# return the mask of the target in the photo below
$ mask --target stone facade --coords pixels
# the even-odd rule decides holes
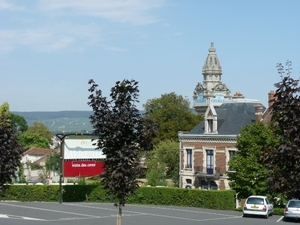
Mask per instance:
[[[228,178],[225,173],[228,171],[228,162],[230,159],[230,154],[234,154],[237,150],[235,146],[236,146],[236,137],[235,135],[223,137],[211,137],[208,135],[203,135],[196,138],[191,135],[181,132],[179,133],[181,146],[180,147],[181,162],[180,179],[180,187],[188,188],[213,189],[229,189]],[[191,158],[191,165],[189,165],[189,159],[188,152],[190,149],[192,153]]]
[[[237,141],[237,137],[243,127],[256,121],[262,121],[265,117],[264,113],[269,111],[257,100],[247,99],[239,92],[236,92],[232,98],[230,95],[230,91],[221,81],[222,70],[212,42],[202,73],[204,77],[203,84],[198,83],[194,92],[194,107],[196,111],[204,116],[204,120],[190,131],[180,131],[178,135],[180,143],[180,175],[179,186],[183,188],[193,188],[219,190],[226,189],[230,189],[228,177],[225,173],[236,172],[230,170],[228,163],[230,159],[238,150],[236,147]],[[269,92],[269,102],[272,97],[273,92]]]

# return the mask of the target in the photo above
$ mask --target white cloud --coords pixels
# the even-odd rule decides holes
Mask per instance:
[[[163,7],[165,0],[108,0],[84,0],[86,1],[78,0],[40,0],[40,8],[45,11],[57,14],[64,15],[92,16],[104,18],[110,20],[114,22],[125,23],[130,23],[136,25],[150,24],[159,21],[155,17],[150,14],[149,11],[155,8]]]
[[[0,11],[3,10],[18,11],[26,10],[25,9],[25,8],[26,7],[22,6],[16,4],[10,3],[13,1],[0,0]]]
[[[124,48],[115,47],[111,46],[108,46],[104,47],[104,48],[114,54],[121,52],[124,52],[128,50]]]
[[[63,49],[69,46],[74,42],[74,38],[70,37],[63,37],[58,40],[57,40],[53,43],[46,46],[43,46],[45,47],[41,49],[44,51],[50,52],[52,51],[56,51],[62,49]]]
[[[75,25],[67,23],[63,24],[50,26],[46,28],[38,28],[7,30],[0,30],[0,52],[5,53],[12,51],[18,46],[29,46],[38,51],[43,51],[48,52],[57,51],[69,47],[77,41],[81,41],[81,46],[96,45],[101,39],[101,30],[92,24],[88,25]],[[82,52],[83,48],[80,48]]]
[[[25,29],[22,29],[18,30],[0,30],[0,52],[5,53],[14,50],[17,45],[34,45],[46,39],[50,36],[49,32],[48,32],[44,30],[35,30]]]
[[[90,46],[99,46],[106,50],[115,53],[123,52],[128,50],[125,46],[115,47],[112,42],[122,37],[128,30],[121,27],[116,27],[112,24],[105,23],[100,19],[105,19],[110,22],[125,23],[136,25],[143,25],[158,22],[150,10],[164,6],[164,0],[67,0],[37,0],[38,4],[37,8],[23,7],[13,3],[15,1],[0,0],[0,10],[21,10],[26,9],[31,14],[25,13],[20,13],[16,16],[12,14],[9,21],[12,22],[12,26],[0,26],[0,53],[5,53],[13,51],[21,46],[26,46],[39,52],[43,51],[47,52],[58,51],[67,48],[77,51],[83,51]],[[139,37],[144,39],[149,37],[145,34]]]

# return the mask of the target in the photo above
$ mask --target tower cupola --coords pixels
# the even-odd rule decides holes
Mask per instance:
[[[214,43],[212,42],[210,47],[209,52],[204,64],[203,69],[202,67],[203,82],[197,84],[193,94],[193,98],[194,102],[193,106],[196,111],[204,115],[208,106],[212,105],[216,108],[220,106],[224,102],[229,99],[231,99],[230,91],[225,84],[221,82],[222,69],[214,47]]]
[[[202,71],[202,73],[204,76],[209,75],[215,75],[220,76],[222,73],[222,68],[221,68],[219,60],[216,53],[216,49],[214,48],[214,44],[212,41],[211,46],[209,49],[209,53],[207,57],[204,65]],[[204,77],[204,80],[206,80],[206,77]]]

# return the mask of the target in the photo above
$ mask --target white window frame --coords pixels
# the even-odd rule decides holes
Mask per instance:
[[[187,169],[192,169],[193,167],[193,148],[185,148],[184,151],[184,168]],[[190,155],[188,155],[188,152],[190,152]]]
[[[229,171],[231,171],[229,169],[229,165],[228,164],[230,160],[230,153],[231,151],[234,152],[232,151],[236,152],[235,155],[238,151],[238,149],[236,148],[226,148],[226,170]]]
[[[204,147],[203,150],[203,169],[204,167],[207,172],[207,150],[212,150],[213,152],[213,170],[215,174],[216,162],[216,148],[214,147],[206,146],[208,147]]]

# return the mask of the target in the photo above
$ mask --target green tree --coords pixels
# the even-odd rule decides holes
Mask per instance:
[[[294,80],[291,76],[291,62],[287,61],[286,65],[287,67],[286,71],[288,75],[284,76],[284,67],[281,63],[277,64],[278,73],[281,75],[282,80],[278,83],[275,84],[276,90],[274,97],[273,103],[271,108],[272,112],[272,124],[274,131],[274,135],[279,136],[280,138],[280,142],[276,148],[270,148],[266,150],[263,159],[270,174],[269,180],[270,186],[270,190],[275,193],[282,193],[288,198],[300,198],[300,156],[299,152],[300,146],[299,130],[300,124],[300,99],[299,92],[300,94],[299,80]]]
[[[11,113],[11,118],[13,129],[13,130],[16,134],[20,134],[26,131],[27,131],[28,127],[27,123],[24,117],[16,114]]]
[[[53,136],[51,132],[43,123],[39,122],[37,122],[37,121],[32,124],[34,125],[29,126],[27,130],[28,133],[38,134],[41,137],[43,137],[47,139],[49,144],[53,143],[52,142],[52,138]]]
[[[179,176],[179,143],[175,141],[167,140],[159,143],[155,145],[154,150],[150,152],[147,156],[147,168],[148,168],[146,176],[147,180],[147,184],[154,186],[159,185],[166,185],[165,179],[171,179],[175,186],[178,186]]]
[[[156,167],[152,167],[148,168],[148,170],[146,176],[147,181],[146,184],[152,186],[167,186],[167,182],[165,178],[164,177],[166,165],[163,163],[159,163],[161,164],[157,164]]]
[[[60,167],[60,154],[59,152],[55,152],[49,156],[48,157],[46,161],[46,164],[45,164],[47,172],[48,171],[59,171]]]
[[[52,143],[52,136],[53,136],[51,132],[43,123],[39,122],[34,122],[33,125],[29,126],[27,130],[20,135],[18,139],[24,149],[28,149],[32,147],[41,148],[49,148]]]
[[[267,169],[261,159],[261,157],[266,149],[271,147],[276,146],[278,140],[273,134],[271,129],[263,124],[262,122],[255,122],[255,123],[248,125],[241,130],[240,134],[237,138],[237,147],[239,151],[236,154],[229,162],[230,171],[235,171],[233,172],[227,172],[229,179],[231,188],[238,194],[238,198],[245,198],[253,194],[258,194],[256,195],[265,194],[268,192],[268,188],[267,179],[269,175]]]
[[[18,182],[21,183],[26,183],[26,176],[24,174],[24,163],[21,163],[19,167],[18,174]]]
[[[115,206],[119,208],[119,213],[118,218],[121,218],[122,212],[122,208],[125,204],[128,197],[133,195],[138,186],[137,176],[139,172],[139,164],[137,160],[138,153],[140,148],[147,150],[153,148],[152,141],[155,135],[155,127],[153,122],[145,118],[141,115],[136,107],[136,102],[138,102],[138,82],[126,80],[116,82],[115,86],[111,88],[110,101],[102,96],[102,91],[98,90],[98,86],[92,79],[88,83],[92,86],[88,89],[90,93],[88,105],[93,108],[93,115],[90,116],[91,122],[94,132],[98,136],[97,143],[97,148],[101,148],[106,156],[105,167],[105,172],[101,176],[103,185],[106,192],[114,198],[115,202]]]
[[[17,179],[16,172],[20,164],[22,150],[21,146],[18,142],[12,127],[11,118],[11,114],[9,110],[9,103],[4,103],[0,108],[0,191],[3,190],[5,183],[11,183],[13,178]]]
[[[36,133],[32,133],[27,131],[25,132],[23,132],[18,138],[19,143],[20,143],[25,150],[35,147],[36,148],[47,148],[51,147],[48,145],[50,144],[48,140],[44,137],[43,137]]]
[[[147,101],[143,106],[146,112],[145,116],[152,119],[159,124],[159,129],[157,135],[156,143],[162,140],[178,140],[178,131],[186,131],[190,130],[203,120],[203,117],[199,114],[194,114],[190,106],[190,102],[186,99],[181,96],[182,95],[177,95],[173,92],[168,94],[164,94],[159,98],[155,98]]]

